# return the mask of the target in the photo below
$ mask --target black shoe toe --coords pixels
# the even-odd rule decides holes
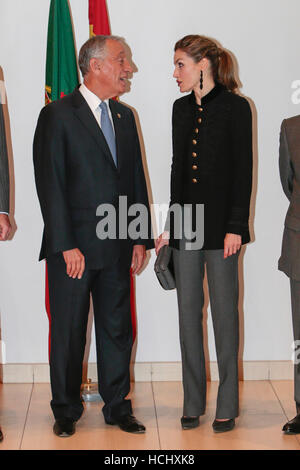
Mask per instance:
[[[192,417],[186,416],[182,416],[181,419],[181,426],[183,430],[192,429],[198,427],[200,423],[199,421],[199,417],[198,416]]]
[[[69,437],[75,433],[75,423],[72,419],[68,418],[63,418],[61,419],[57,419],[54,424],[53,429],[54,434],[60,437]]]
[[[295,418],[285,424],[282,429],[285,433],[286,434],[299,434],[300,432],[300,414],[298,414]]]
[[[215,433],[220,433],[229,431],[233,429],[235,425],[235,420],[233,419],[229,419],[225,421],[220,421],[214,420],[212,426]]]
[[[105,419],[106,424],[117,425],[121,428],[120,429],[126,432],[138,434],[145,433],[146,429],[144,425],[140,422],[132,415],[128,414],[129,415],[118,416],[120,417],[114,417],[113,419],[109,420]]]

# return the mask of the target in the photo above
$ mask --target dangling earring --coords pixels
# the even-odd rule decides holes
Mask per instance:
[[[203,88],[203,72],[201,69],[200,74],[200,90],[204,89]]]

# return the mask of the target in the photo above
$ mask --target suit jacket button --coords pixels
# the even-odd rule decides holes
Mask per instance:
[[[198,166],[197,168],[197,165],[193,165],[192,168],[193,170],[197,170]]]
[[[194,158],[197,157],[197,153],[195,152],[193,152],[192,155]]]
[[[195,133],[198,134],[199,133],[199,129],[197,128],[195,128]]]
[[[192,141],[193,145],[196,145],[197,144],[197,140],[193,139]]]
[[[199,118],[197,119],[198,123],[201,123],[203,121],[201,120],[203,119]]]
[[[197,179],[195,178],[193,178],[192,181],[193,183],[197,183]]]

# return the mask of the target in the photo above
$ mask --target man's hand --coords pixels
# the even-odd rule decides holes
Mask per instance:
[[[229,256],[236,253],[241,247],[241,236],[236,234],[227,233],[224,240],[224,259],[225,259]]]
[[[11,230],[11,226],[8,215],[6,214],[0,214],[0,241],[4,241],[7,240],[8,237]]]
[[[76,278],[81,279],[85,268],[85,260],[84,256],[79,249],[75,248],[75,249],[68,250],[63,252],[63,256],[66,263],[66,267],[67,267],[66,271],[68,275],[74,279]]]
[[[131,265],[132,271],[132,275],[139,274],[144,264],[144,263],[146,256],[146,249],[144,245],[134,245],[133,250],[132,260]]]

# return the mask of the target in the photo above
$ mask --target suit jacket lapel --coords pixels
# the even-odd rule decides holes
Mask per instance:
[[[101,149],[105,157],[117,172],[117,169],[105,138],[92,112],[83,96],[81,94],[79,90],[75,90],[73,94],[74,113],[84,126],[89,132],[93,137]]]

